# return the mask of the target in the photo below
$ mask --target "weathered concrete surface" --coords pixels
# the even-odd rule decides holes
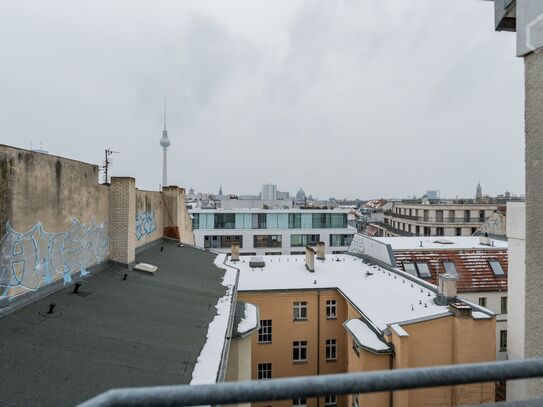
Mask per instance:
[[[543,308],[542,304],[543,282],[543,216],[541,216],[543,207],[543,51],[525,56],[526,101],[525,106],[526,155],[526,270],[525,313],[526,317],[525,326],[525,357],[543,357]],[[543,380],[531,380],[526,382],[526,398],[543,397]]]

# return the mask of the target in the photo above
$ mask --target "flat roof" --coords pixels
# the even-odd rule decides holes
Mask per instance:
[[[226,208],[209,209],[195,208],[193,209],[189,209],[189,213],[344,213],[348,214],[352,211],[348,209],[333,208],[335,209],[312,209],[290,208],[275,208],[271,209],[253,208],[234,208],[230,209]]]
[[[347,255],[327,255],[325,260],[315,260],[315,273],[310,273],[305,266],[305,255],[263,256],[266,264],[264,268],[250,268],[248,258],[235,262],[227,261],[226,264],[240,269],[240,273],[238,291],[294,290],[313,290],[319,288],[336,288],[378,329],[382,331],[390,324],[419,319],[440,317],[448,314],[448,307],[436,305],[433,301],[437,294],[422,281],[399,270],[393,271],[367,264],[360,258],[346,254]]]
[[[227,292],[227,288],[221,284],[226,271],[214,265],[215,254],[186,246],[181,248],[173,241],[165,241],[136,255],[136,261],[158,265],[157,273],[129,272],[125,267],[114,265],[83,280],[79,295],[72,294],[73,284],[0,318],[0,347],[2,351],[2,368],[0,372],[0,382],[9,390],[2,393],[2,405],[40,405],[73,406],[112,388],[183,384],[190,383],[195,365],[205,343],[209,325],[217,313],[216,304]],[[50,303],[57,304],[53,316],[45,316]],[[129,273],[126,282],[121,278],[124,273]]]
[[[420,236],[408,237],[376,237],[372,236],[371,238],[380,242],[391,245],[392,250],[414,250],[437,249],[443,250],[452,249],[456,250],[461,249],[507,249],[508,245],[507,241],[492,239],[493,246],[480,244],[480,237],[462,236],[432,236],[424,237]],[[440,243],[440,241],[447,241],[452,243]]]

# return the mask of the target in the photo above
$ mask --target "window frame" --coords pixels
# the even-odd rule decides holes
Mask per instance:
[[[326,361],[337,361],[337,340],[335,339],[326,339],[325,346],[325,351]]]
[[[294,301],[293,304],[293,321],[307,321],[308,319],[308,302],[306,301]],[[301,315],[305,313],[305,316]]]
[[[326,300],[326,319],[333,320],[337,319],[337,301],[335,300]]]
[[[260,320],[260,326],[258,334],[257,340],[259,344],[268,344],[272,343],[272,322],[271,318],[266,320]]]
[[[506,296],[500,298],[500,308],[501,314],[502,314],[506,315],[508,312],[508,297]]]
[[[332,407],[337,406],[337,396],[335,395],[328,395],[326,396],[325,397],[325,407]]]
[[[499,346],[500,352],[507,351],[507,330],[500,330],[499,338],[500,340]]]
[[[293,399],[293,407],[307,407],[307,399],[305,398],[300,398],[296,399]]]
[[[301,341],[293,341],[292,350],[292,359],[293,363],[307,363],[308,361],[308,341],[304,341],[300,340]]]
[[[478,300],[478,304],[481,306],[486,308],[487,306],[487,297],[479,297]]]
[[[257,366],[257,376],[258,380],[267,380],[272,378],[272,363],[270,362],[265,362],[263,363],[259,363]]]
[[[490,259],[489,258],[488,263],[491,268],[494,275],[494,276],[498,277],[502,277],[506,276],[505,270],[503,268],[499,259]],[[499,270],[498,268],[499,265]]]
[[[444,269],[446,273],[451,275],[455,277],[459,277],[455,262],[452,260],[443,260],[442,263]],[[446,265],[452,265],[453,269],[452,271],[448,269]]]
[[[432,274],[428,262],[415,262],[416,267],[418,276],[419,278],[424,279],[432,278]],[[423,266],[427,269],[423,271],[421,271],[421,270],[421,265],[425,265]],[[426,270],[427,270],[427,274],[429,275],[426,275]]]

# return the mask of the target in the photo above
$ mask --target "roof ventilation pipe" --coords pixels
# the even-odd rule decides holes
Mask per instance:
[[[447,273],[439,274],[438,287],[438,294],[435,299],[436,304],[441,305],[446,305],[456,301],[457,291],[457,277]]]

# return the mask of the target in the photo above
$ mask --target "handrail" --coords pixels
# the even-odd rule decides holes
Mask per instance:
[[[121,389],[110,390],[80,405],[82,407],[159,406],[164,407],[177,406],[219,405],[325,396],[331,394],[338,395],[401,390],[506,380],[543,377],[543,357],[524,360],[419,368],[314,376],[267,380],[233,382],[204,385],[187,385]]]

